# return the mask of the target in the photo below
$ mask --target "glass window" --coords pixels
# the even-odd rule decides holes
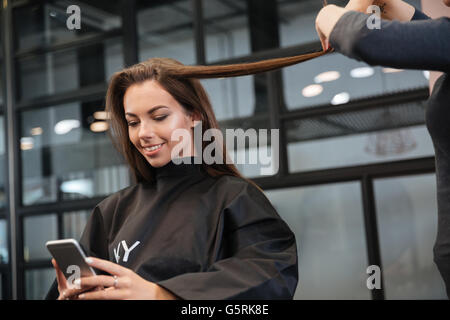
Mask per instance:
[[[29,49],[67,42],[79,39],[87,35],[95,35],[121,28],[120,1],[77,1],[76,4],[78,6],[80,15],[80,29],[75,29],[69,30],[68,25],[74,24],[75,20],[74,11],[67,12],[68,7],[73,4],[66,1],[47,1],[42,3],[19,7],[13,10],[14,27],[16,39],[17,50],[23,51]]]
[[[206,59],[208,63],[227,59],[235,57],[248,55],[251,51],[250,46],[250,37],[248,25],[247,8],[247,1],[239,0],[220,1],[218,0],[203,1],[203,18],[205,37],[205,43]],[[257,5],[263,6],[266,1]]]
[[[7,221],[3,219],[0,219],[0,264],[5,264],[9,262],[8,253],[8,238]]]
[[[46,241],[58,239],[58,235],[57,216],[54,214],[45,214],[47,215],[32,216],[23,218],[24,230],[24,258],[25,262],[38,259],[50,259],[51,256],[45,245]]]
[[[360,184],[355,182],[310,187],[270,190],[266,191],[266,195],[280,215],[286,222],[294,233],[297,241],[299,280],[294,299],[370,299],[371,294],[366,285],[367,276],[366,272],[367,264],[367,257]]]
[[[376,180],[374,185],[376,200],[377,217],[381,254],[382,268],[384,279],[384,290],[386,299],[446,299],[444,283],[433,260],[433,247],[436,237],[437,223],[436,178],[434,174],[393,178]]]
[[[116,151],[109,137],[105,132],[107,125],[102,119],[102,114],[97,112],[104,110],[103,101],[93,101],[89,102],[75,102],[21,113],[21,126],[22,130],[21,141],[22,176],[23,204],[26,205],[107,195],[128,186],[129,182],[128,168],[123,163],[122,157]],[[103,125],[102,129],[97,125]]]
[[[63,218],[63,226],[64,238],[71,238],[79,240],[86,225],[88,219],[90,215],[90,211],[86,210],[80,210],[82,211],[77,211],[64,213]]]
[[[425,125],[414,126],[397,129],[384,130],[370,133],[363,133],[348,135],[343,135],[341,129],[337,127],[322,127],[323,123],[320,119],[309,120],[302,128],[300,120],[296,128],[288,131],[292,142],[288,144],[288,152],[289,172],[295,172],[325,169],[373,163],[416,158],[434,155],[433,145]],[[314,132],[320,132],[321,128],[328,129],[320,133],[327,135],[322,139],[314,138],[305,140],[301,142],[293,142],[296,138],[294,132],[301,136],[300,130],[304,132],[305,136]]]
[[[315,27],[315,20],[317,15],[323,6],[323,1],[317,0],[304,0],[300,1],[284,0],[276,0],[278,5],[279,26],[280,30],[281,47],[285,47],[313,42],[319,40]],[[327,4],[334,4],[343,7],[345,7],[349,0],[329,0]],[[421,8],[420,0],[407,0],[405,1],[419,8]],[[319,43],[318,50],[322,48]]]
[[[155,2],[142,0],[138,2],[137,24],[139,40],[139,60],[142,61],[154,57],[167,57],[175,59],[186,65],[191,65],[196,63],[195,48],[193,30],[193,20],[192,3],[190,0],[162,1]]]
[[[379,67],[372,67],[364,63],[356,61],[339,54],[330,54],[306,62],[282,69],[285,102],[287,109],[291,110],[322,105],[341,105],[353,100],[409,90],[428,87],[428,72],[413,70],[403,70]]]
[[[279,23],[281,47],[285,47],[319,41],[315,27],[315,20],[317,15],[323,6],[322,1],[312,0],[297,1],[285,0],[277,0]],[[348,1],[341,1],[328,1],[329,4],[335,4],[344,7]],[[320,47],[319,43],[318,50]]]
[[[25,275],[25,298],[28,300],[40,300],[44,299],[50,288],[56,276],[55,272],[53,268],[47,268],[45,269],[26,270]]]
[[[107,82],[113,73],[123,68],[122,42],[120,38],[115,38],[93,45],[78,48],[74,50],[64,50],[31,57],[23,58],[18,61],[18,73],[19,78],[18,95],[20,100],[28,100],[33,98],[56,94],[74,90],[91,85],[101,84]]]
[[[255,99],[255,95],[262,96],[266,95],[266,88],[265,83],[257,87],[259,92],[255,92],[255,76],[244,76],[242,77],[237,77],[218,79],[207,79],[199,80],[207,92],[209,97],[217,120],[219,121],[238,118],[251,117],[258,113],[267,113],[268,109],[266,98],[263,103],[256,104]]]

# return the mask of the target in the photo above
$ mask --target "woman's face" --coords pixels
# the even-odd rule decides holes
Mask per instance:
[[[152,167],[160,167],[166,165],[171,159],[172,148],[181,141],[171,141],[172,132],[176,129],[185,129],[189,134],[191,141],[189,154],[177,155],[183,157],[194,156],[193,137],[191,129],[194,125],[194,120],[191,116],[187,115],[184,108],[165,90],[161,87],[157,81],[150,80],[139,84],[135,84],[131,86],[126,90],[123,101],[126,120],[128,124],[129,139],[140,153],[145,157]]]

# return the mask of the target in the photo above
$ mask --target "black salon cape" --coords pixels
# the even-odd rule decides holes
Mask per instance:
[[[209,177],[198,164],[179,164],[170,163],[156,170],[156,183],[139,183],[111,195],[96,206],[92,213],[81,238],[80,243],[88,255],[103,258],[117,263],[134,271],[142,277],[163,287],[182,299],[292,299],[298,282],[297,248],[294,234],[281,218],[263,193],[246,181],[235,176]],[[55,281],[45,299],[56,299],[59,295]],[[130,252],[126,258],[123,242]],[[139,241],[135,248],[129,249]]]

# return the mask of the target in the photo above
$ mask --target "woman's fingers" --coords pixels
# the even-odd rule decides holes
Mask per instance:
[[[80,288],[87,287],[97,287],[102,286],[106,288],[107,287],[114,287],[116,281],[115,280],[113,276],[101,275],[97,275],[99,276],[85,277],[81,278],[79,282],[77,283],[82,287]]]
[[[91,257],[87,257],[86,261],[89,265],[97,269],[105,271],[112,275],[123,276],[127,274],[128,274],[129,270],[130,269],[128,269],[110,261],[102,259]]]
[[[52,263],[55,269],[57,282],[58,284],[59,291],[63,290],[67,288],[67,282],[65,277],[58,265],[54,258],[53,260],[52,258]]]

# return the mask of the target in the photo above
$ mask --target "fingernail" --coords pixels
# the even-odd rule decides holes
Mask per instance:
[[[85,259],[86,263],[90,264],[94,261],[90,258],[87,258]]]
[[[83,299],[85,296],[85,294],[82,294],[78,295],[79,300],[80,299]]]
[[[79,279],[75,279],[74,282],[75,285],[78,286],[81,284],[81,280],[78,278]]]

